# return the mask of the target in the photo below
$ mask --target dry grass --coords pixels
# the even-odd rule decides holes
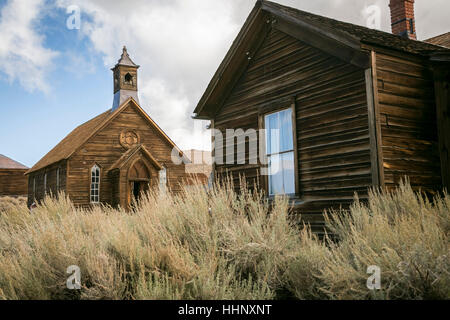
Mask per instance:
[[[331,212],[328,222],[340,240],[338,244],[327,240],[319,242],[306,227],[299,232],[296,222],[288,219],[288,200],[278,197],[269,213],[269,206],[260,195],[247,192],[237,196],[229,185],[215,188],[206,194],[202,187],[190,188],[181,196],[152,193],[131,213],[99,206],[88,212],[74,208],[68,199],[61,195],[58,200],[49,197],[31,213],[22,204],[10,205],[0,213],[0,298],[15,299],[266,299],[293,297],[301,299],[407,299],[450,298],[449,251],[448,237],[450,209],[450,199],[448,195],[431,203],[416,194],[405,184],[394,194],[372,193],[368,207],[356,200],[350,212]],[[382,289],[377,291],[366,289],[367,265],[378,265],[382,271]],[[81,268],[82,290],[68,290],[66,268],[74,264]]]
[[[27,202],[27,198],[25,197],[15,197],[3,196],[1,197],[0,198],[0,212],[4,212],[9,210],[12,209],[20,207],[22,209],[26,209]]]

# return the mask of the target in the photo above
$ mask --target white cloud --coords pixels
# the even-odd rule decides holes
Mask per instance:
[[[49,69],[52,60],[58,53],[43,47],[44,38],[35,31],[35,23],[39,18],[44,0],[31,0],[27,1],[17,0],[10,0],[2,9],[0,13],[0,71],[6,75],[9,81],[13,82],[17,80],[24,88],[30,91],[37,90],[48,92],[50,88],[46,81],[45,76]]]

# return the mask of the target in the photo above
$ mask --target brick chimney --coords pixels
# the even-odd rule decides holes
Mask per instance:
[[[416,40],[415,18],[414,15],[414,0],[390,0],[391,22],[392,33],[403,37]]]

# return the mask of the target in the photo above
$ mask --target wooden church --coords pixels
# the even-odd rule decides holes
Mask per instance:
[[[61,191],[68,195],[75,205],[85,207],[102,203],[116,207],[129,208],[134,199],[138,200],[142,193],[152,188],[163,188],[178,193],[186,177],[185,168],[186,159],[181,151],[175,144],[139,105],[137,75],[139,66],[132,62],[124,46],[121,58],[112,70],[114,82],[114,96],[112,108],[76,128],[28,171],[28,204],[42,200],[46,194],[56,194]]]
[[[242,129],[234,141],[234,155],[213,140],[214,176],[233,176],[236,189],[240,188],[239,177],[245,175],[248,186],[258,186],[270,197],[280,193],[289,196],[295,209],[313,226],[321,227],[324,209],[349,205],[356,193],[362,198],[367,198],[369,187],[393,188],[403,177],[408,176],[414,188],[433,193],[445,187],[450,188],[450,50],[445,47],[415,40],[414,0],[390,0],[393,34],[379,31],[327,18],[268,1],[258,1],[219,67],[194,111],[196,119],[211,120],[211,127],[221,132],[224,140],[228,129]],[[258,145],[258,159],[249,152],[250,142],[257,139],[262,140]],[[240,163],[235,155],[243,144],[246,151]],[[248,133],[250,128],[264,134],[254,137]],[[233,164],[225,162],[225,156],[235,157]],[[279,130],[278,138],[268,133],[272,130]]]

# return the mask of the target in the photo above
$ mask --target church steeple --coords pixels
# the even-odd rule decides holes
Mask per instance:
[[[114,99],[112,109],[113,112],[116,109],[125,101],[131,96],[138,104],[139,102],[137,91],[137,69],[140,67],[134,63],[129,56],[126,48],[124,45],[122,54],[115,67],[111,69],[113,71],[114,87]]]

